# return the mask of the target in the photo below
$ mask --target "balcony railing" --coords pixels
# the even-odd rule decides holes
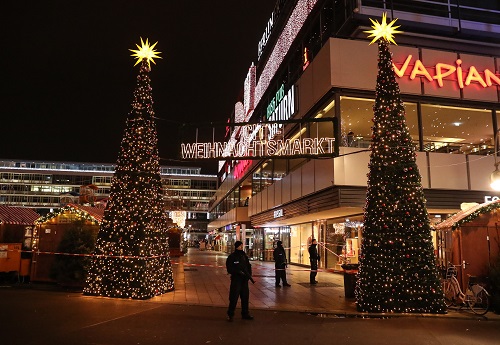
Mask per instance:
[[[370,14],[370,8],[375,9],[381,9],[388,12],[390,16],[404,20],[424,22],[425,23],[444,25],[457,28],[458,30],[467,29],[487,32],[500,33],[500,2],[488,0],[415,0],[411,1],[405,0],[356,0],[359,13]]]

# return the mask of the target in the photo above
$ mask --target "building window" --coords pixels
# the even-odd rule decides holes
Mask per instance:
[[[349,97],[342,96],[340,105],[341,113],[341,135],[340,146],[344,146],[366,148],[370,145],[372,134],[372,121],[374,114],[373,110],[374,100],[372,99]],[[406,112],[406,122],[411,136],[416,147],[418,147],[419,137],[418,114],[416,103],[406,102],[404,104]]]
[[[492,110],[462,108],[428,104],[421,104],[424,145],[424,151],[463,154],[487,154],[493,152],[493,138],[494,130],[492,124]]]

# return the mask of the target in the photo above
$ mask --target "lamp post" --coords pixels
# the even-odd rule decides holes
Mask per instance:
[[[498,148],[498,131],[499,130],[495,131],[494,140],[494,163],[495,169],[492,173],[490,177],[491,184],[490,182],[490,184],[491,188],[497,191],[500,191],[500,172],[498,168],[499,163],[497,158]]]

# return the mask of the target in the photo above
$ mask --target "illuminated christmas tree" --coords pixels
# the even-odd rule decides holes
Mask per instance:
[[[368,312],[436,313],[445,313],[445,306],[434,253],[429,219],[414,148],[410,134],[405,121],[405,110],[392,66],[392,59],[389,47],[390,42],[394,43],[393,36],[399,26],[393,27],[395,20],[387,25],[385,13],[381,24],[372,20],[374,30],[368,31],[374,39],[372,43],[378,40],[379,54],[375,104],[366,203],[364,213],[364,227],[356,292],[356,301],[358,310]]]
[[[150,62],[159,57],[154,49],[156,43],[150,46],[148,40],[144,43],[141,38],[142,46],[133,51],[140,68],[131,111],[128,116],[114,175],[112,181],[109,200],[106,207],[97,240],[93,261],[88,273],[84,294],[121,298],[146,299],[173,290],[174,286],[167,239],[166,217],[164,213],[159,161],[157,134],[154,119],[152,92],[150,84]]]

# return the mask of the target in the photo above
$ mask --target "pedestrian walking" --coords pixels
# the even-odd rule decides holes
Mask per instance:
[[[317,272],[318,268],[318,263],[320,259],[317,248],[317,243],[316,239],[312,239],[311,244],[308,249],[309,254],[310,258],[311,271],[310,274],[310,284],[317,284],[318,282],[316,279]]]
[[[284,286],[289,287],[291,286],[287,281],[286,275],[287,261],[285,250],[282,244],[282,241],[277,241],[277,245],[273,252],[273,256],[275,263],[275,275],[276,281],[275,285],[277,288],[281,288],[280,282],[282,282]]]
[[[234,316],[236,306],[239,297],[241,301],[241,314],[243,319],[248,320],[253,320],[253,316],[249,312],[249,290],[248,281],[255,283],[252,277],[251,265],[248,257],[244,251],[244,247],[242,241],[235,241],[235,251],[228,256],[226,263],[227,272],[231,275],[231,281],[229,295],[229,306],[227,312],[227,320],[231,322]]]

